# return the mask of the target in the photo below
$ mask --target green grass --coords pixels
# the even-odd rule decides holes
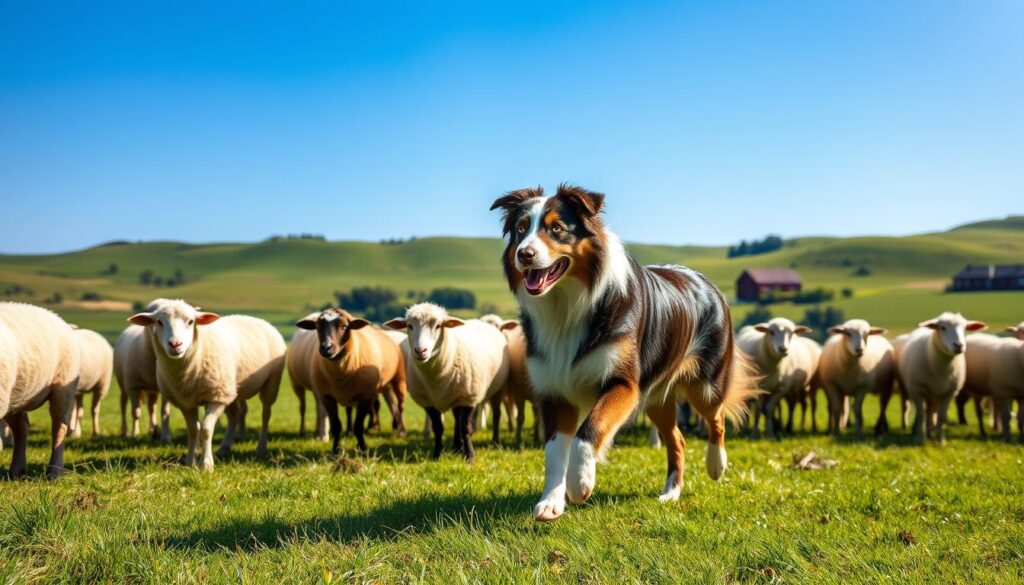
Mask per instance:
[[[428,460],[429,446],[416,432],[401,440],[386,432],[370,437],[371,457],[331,459],[326,444],[298,438],[296,399],[286,384],[273,413],[270,460],[256,460],[253,433],[208,475],[177,464],[185,448],[180,416],[175,412],[173,446],[111,436],[73,440],[67,450],[68,475],[52,483],[40,479],[49,448],[45,408],[32,413],[28,480],[0,484],[0,581],[60,583],[103,582],[319,582],[328,574],[334,582],[616,582],[756,582],[760,583],[941,582],[1009,583],[1024,580],[1024,450],[1019,446],[977,440],[975,426],[954,426],[947,446],[912,446],[892,404],[888,419],[898,430],[880,440],[800,434],[775,443],[728,436],[730,470],[718,485],[708,478],[703,467],[703,442],[694,436],[688,440],[686,486],[679,502],[662,506],[655,499],[663,483],[664,453],[647,447],[644,428],[625,429],[598,474],[597,492],[587,506],[570,506],[564,517],[550,526],[533,523],[531,513],[543,483],[543,451],[533,446],[516,451],[506,430],[501,448],[486,447],[487,431],[477,432],[477,463],[469,465],[450,453],[437,462]],[[830,471],[789,470],[792,453],[811,449],[840,463]],[[104,405],[103,428],[109,435],[119,429],[116,387]],[[421,428],[422,412],[412,407],[409,430]],[[873,424],[877,401],[868,400],[868,421]],[[249,423],[258,420],[259,403],[254,401]]]

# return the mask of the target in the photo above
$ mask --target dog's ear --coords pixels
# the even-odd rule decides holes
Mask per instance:
[[[591,191],[572,185],[563,183],[559,186],[556,196],[563,199],[576,211],[585,227],[590,233],[598,233],[601,226],[599,215],[603,209],[605,194]]]
[[[495,200],[491,206],[490,210],[500,209],[502,214],[503,228],[503,236],[511,234],[518,218],[524,202],[535,198],[542,197],[544,192],[542,187],[538,186],[537,187],[525,188],[509,192]]]

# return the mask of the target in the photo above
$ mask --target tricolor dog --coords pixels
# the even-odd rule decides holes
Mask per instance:
[[[513,191],[496,200],[490,209],[501,209],[508,243],[503,256],[506,279],[521,308],[521,324],[527,340],[528,370],[537,395],[545,436],[545,488],[534,512],[537,520],[550,521],[564,513],[566,496],[573,504],[588,500],[595,487],[596,463],[610,446],[616,432],[642,404],[667,447],[668,473],[661,501],[674,501],[680,496],[684,467],[684,439],[676,424],[676,397],[684,398],[706,419],[710,437],[705,463],[710,477],[720,479],[727,465],[724,443],[725,417],[742,418],[746,401],[757,393],[746,359],[735,349],[730,316],[723,294],[701,274],[680,266],[640,266],[625,250],[619,239],[603,223],[601,216],[605,195],[562,184],[554,196],[545,196],[541,187]]]

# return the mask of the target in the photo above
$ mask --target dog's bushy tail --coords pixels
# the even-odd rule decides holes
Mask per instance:
[[[751,359],[734,342],[733,347],[730,373],[722,401],[722,410],[725,417],[730,420],[737,426],[742,426],[748,414],[748,404],[751,400],[764,393],[758,386],[761,379]]]

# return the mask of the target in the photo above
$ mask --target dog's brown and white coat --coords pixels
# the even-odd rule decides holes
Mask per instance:
[[[668,450],[668,474],[661,501],[678,499],[684,471],[684,438],[676,426],[675,407],[677,396],[686,398],[707,421],[709,441],[706,463],[711,478],[720,478],[727,464],[724,446],[724,417],[742,417],[746,400],[756,393],[744,359],[735,348],[730,318],[724,295],[701,274],[680,266],[639,266],[600,218],[605,195],[562,184],[555,195],[547,198],[540,187],[515,191],[496,200],[491,209],[501,209],[508,243],[503,258],[507,282],[520,304],[522,327],[527,340],[529,377],[537,393],[545,436],[545,489],[534,513],[537,520],[552,520],[563,514],[566,496],[574,503],[584,502],[594,491],[597,461],[609,447],[618,429],[641,404],[662,436]]]

